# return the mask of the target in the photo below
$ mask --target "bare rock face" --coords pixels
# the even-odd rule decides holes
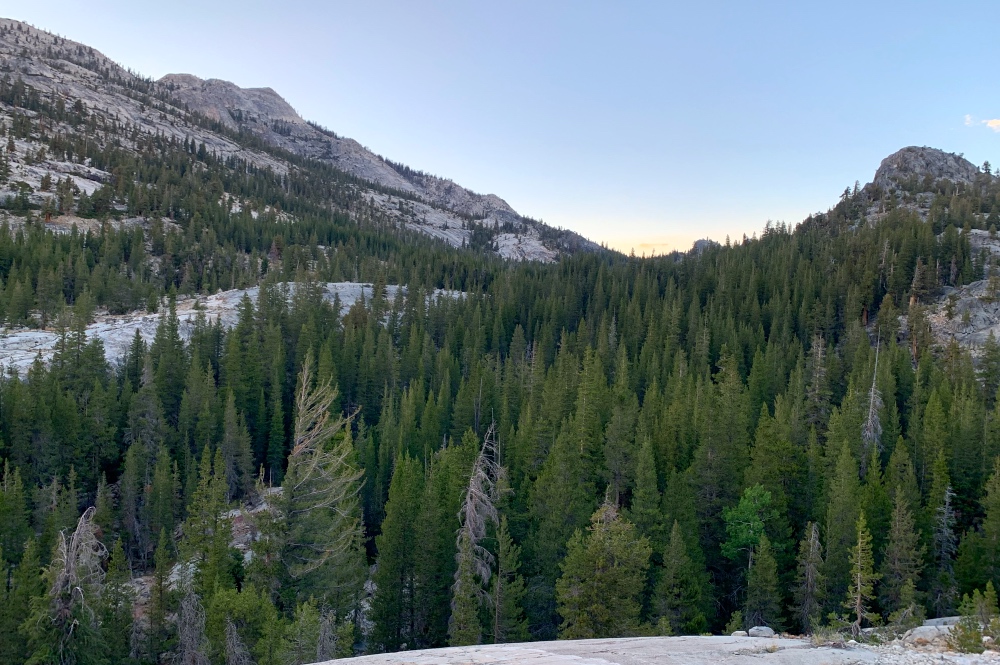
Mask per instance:
[[[168,88],[179,99],[187,104],[191,110],[218,121],[233,129],[237,129],[239,124],[232,113],[234,111],[263,119],[305,124],[291,106],[271,88],[259,88],[243,89],[230,82],[217,79],[204,80],[189,74],[169,74],[160,79],[160,83]]]
[[[882,161],[872,183],[884,189],[891,189],[908,180],[916,178],[922,181],[928,177],[933,181],[944,179],[957,183],[972,184],[980,173],[977,167],[962,156],[932,148],[909,146],[891,154]]]
[[[192,111],[216,121],[233,130],[247,130],[261,137],[266,141],[293,153],[331,163],[354,175],[391,188],[410,193],[420,192],[381,158],[366,150],[355,141],[324,132],[306,122],[289,103],[271,88],[242,88],[230,82],[217,79],[204,80],[189,74],[169,74],[157,81],[176,99]]]

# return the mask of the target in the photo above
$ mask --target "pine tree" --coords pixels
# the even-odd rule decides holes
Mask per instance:
[[[30,528],[25,494],[19,470],[11,467],[9,460],[4,460],[3,474],[0,480],[0,551],[4,552],[0,562],[5,561],[12,564],[18,561],[24,549],[24,545],[30,535]]]
[[[563,425],[532,489],[530,498],[532,523],[536,525],[533,533],[526,543],[530,550],[530,556],[548,582],[553,583],[558,574],[558,562],[564,557],[565,547],[574,530],[585,525],[587,518],[594,510],[594,487],[592,483],[578,445],[574,442],[571,432],[575,428],[571,421]]]
[[[850,554],[850,582],[844,606],[852,616],[851,630],[856,639],[860,635],[864,622],[875,623],[879,617],[871,611],[870,604],[875,597],[874,585],[881,576],[874,571],[874,560],[871,545],[871,535],[868,529],[864,511],[859,514],[857,525],[857,541]]]
[[[826,524],[826,550],[824,574],[826,578],[831,599],[841,598],[845,595],[850,582],[850,549],[856,541],[856,526],[860,508],[858,504],[859,486],[857,465],[848,445],[843,443],[828,493]]]
[[[197,567],[195,588],[203,594],[210,591],[218,584],[225,586],[230,583],[227,561],[231,528],[225,513],[227,505],[225,497],[226,488],[221,451],[217,453],[213,462],[210,449],[206,447],[203,451],[199,468],[198,483],[187,512],[187,518],[181,526],[182,536],[179,551],[181,559],[187,561],[195,560]]]
[[[927,512],[932,524],[932,552],[934,567],[929,580],[929,602],[937,616],[945,616],[953,609],[957,594],[954,566],[954,559],[957,549],[957,541],[955,533],[956,518],[953,505],[954,495],[951,485],[943,449],[938,452],[933,466],[931,489],[928,499]]]
[[[497,535],[497,569],[492,590],[492,599],[493,603],[491,632],[494,643],[517,642],[529,641],[529,634],[522,603],[526,592],[524,580],[519,571],[521,564],[521,549],[512,539],[509,530],[507,516],[502,516]]]
[[[819,526],[811,521],[806,527],[805,535],[800,542],[797,563],[797,573],[794,594],[796,617],[803,631],[808,632],[817,626],[821,618],[826,591],[825,569],[819,535]]]
[[[979,373],[983,383],[983,391],[987,401],[987,406],[991,408],[995,405],[995,397],[1000,389],[1000,347],[991,329],[983,346],[979,369]]]
[[[179,482],[175,471],[172,467],[169,454],[166,448],[162,446],[157,453],[151,484],[144,502],[146,513],[144,520],[149,533],[155,534],[163,530],[169,533],[173,533],[177,502],[179,497]]]
[[[663,556],[663,567],[656,586],[652,603],[653,615],[661,632],[667,634],[699,634],[707,628],[707,621],[704,612],[704,607],[707,595],[705,590],[706,576],[703,570],[699,571],[695,563],[690,557],[680,524],[675,519]]]
[[[9,586],[4,585],[3,604],[0,608],[0,662],[9,663],[26,663],[31,654],[31,650],[28,645],[27,632],[22,625],[30,614],[34,599],[46,597],[46,581],[41,563],[37,545],[34,540],[27,540],[19,564],[10,572]],[[4,566],[3,573],[8,572]]]
[[[154,383],[152,364],[148,356],[144,366],[141,382],[141,387],[133,398],[128,410],[128,423],[125,433],[125,442],[129,445],[139,445],[143,447],[148,457],[154,456],[158,448],[165,442],[166,427],[160,396]]]
[[[781,613],[781,599],[776,561],[772,553],[771,546],[766,534],[762,534],[756,548],[754,559],[747,576],[747,594],[743,609],[743,617],[747,626],[768,626],[780,632],[783,628]]]
[[[701,533],[706,552],[711,556],[710,544],[713,548],[723,540],[720,516],[724,508],[737,502],[744,468],[748,457],[748,408],[749,400],[733,357],[726,352],[720,360],[712,392],[713,407],[710,411],[714,417],[704,419],[699,444],[687,472],[696,495],[696,507],[702,528]]]
[[[459,445],[452,445],[437,452],[426,471],[426,477],[414,541],[422,544],[416,555],[414,573],[416,592],[415,599],[417,632],[414,645],[424,648],[447,645],[452,591],[457,570],[456,549],[456,532],[461,526],[460,512],[469,477],[469,471],[473,466],[480,449],[478,437],[468,428]]]
[[[563,620],[560,630],[561,637],[568,639],[633,636],[639,629],[640,600],[651,551],[647,539],[636,534],[634,526],[619,516],[614,506],[606,502],[594,514],[586,535],[578,530],[569,542],[566,557],[561,565],[562,575],[556,583],[558,611]]]
[[[636,484],[631,506],[627,513],[628,519],[634,524],[641,534],[648,538],[656,550],[663,547],[664,533],[663,516],[660,509],[661,497],[657,484],[657,477],[656,466],[651,439],[647,436],[643,439],[643,443],[639,450],[636,468]]]
[[[915,590],[922,569],[926,548],[920,543],[913,516],[908,507],[902,491],[897,490],[886,544],[882,560],[881,571],[882,583],[880,587],[879,601],[884,611],[892,613],[903,609],[907,587]]]
[[[790,428],[769,414],[766,405],[762,405],[755,436],[755,442],[750,454],[751,461],[745,475],[745,484],[749,487],[759,484],[771,494],[771,503],[780,524],[772,524],[771,529],[772,538],[779,534],[790,537],[791,530],[787,522],[791,517],[792,499],[802,492],[805,484],[805,462],[800,449],[792,444]],[[788,543],[773,542],[777,549]]]
[[[993,472],[986,483],[980,505],[984,518],[977,530],[967,532],[962,541],[956,566],[963,589],[984,588],[987,582],[992,582],[995,587],[1000,585],[1000,457],[994,459]]]
[[[296,606],[293,619],[285,633],[281,652],[282,662],[292,665],[301,665],[312,662],[320,657],[317,653],[319,642],[321,617],[314,600],[309,600]]]
[[[476,591],[482,583],[477,578],[475,567],[475,554],[473,542],[467,538],[460,538],[456,558],[458,562],[452,596],[451,613],[449,620],[449,646],[463,646],[481,643],[482,628],[479,616],[481,607],[479,595]]]
[[[372,606],[373,633],[372,642],[376,651],[396,651],[404,644],[412,644],[415,628],[414,585],[415,565],[414,536],[423,488],[423,474],[418,461],[407,457],[397,459],[392,477],[381,534],[375,538],[378,554],[377,565],[374,575],[375,590]]]
[[[870,453],[863,485],[860,491],[860,505],[866,516],[873,539],[873,549],[880,554],[884,550],[886,535],[889,531],[891,519],[892,505],[885,483],[878,451],[873,447]]]
[[[629,364],[626,349],[622,345],[618,357],[615,372],[615,383],[611,392],[612,402],[611,412],[604,434],[603,456],[604,460],[604,477],[610,488],[612,499],[621,505],[622,495],[629,491],[635,482],[637,451],[635,444],[635,425],[639,409],[638,400],[629,383]]]
[[[227,397],[223,420],[223,434],[220,446],[224,462],[224,473],[226,481],[228,499],[242,498],[250,492],[253,486],[253,456],[250,437],[242,418],[237,412],[234,394],[230,390]]]
[[[120,538],[111,549],[107,572],[99,602],[98,621],[100,628],[100,640],[103,645],[108,663],[127,663],[131,650],[130,640],[133,630],[133,614],[134,592],[130,585],[131,575]]]
[[[343,429],[348,422],[343,416],[331,417],[330,407],[338,392],[327,381],[312,385],[312,355],[308,353],[299,377],[293,442],[284,479],[280,505],[286,529],[283,541],[282,559],[295,585],[304,589],[325,588],[323,599],[341,616],[356,604],[363,584],[364,564],[359,496],[361,472],[357,468],[349,429]]]

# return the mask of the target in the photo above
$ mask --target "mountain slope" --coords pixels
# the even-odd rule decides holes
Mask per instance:
[[[424,232],[456,246],[475,245],[489,248],[507,257],[552,261],[561,253],[599,250],[597,245],[571,232],[554,229],[517,213],[498,196],[476,194],[451,181],[430,176],[393,163],[365,149],[362,145],[306,122],[272,89],[244,89],[225,81],[201,79],[189,74],[171,74],[156,82],[139,77],[92,48],[31,27],[15,20],[0,19],[0,71],[49,97],[73,106],[78,99],[85,110],[138,128],[145,133],[204,143],[208,152],[224,157],[234,156],[282,174],[292,167],[279,151],[329,164],[338,170],[360,180],[357,189],[380,214],[402,226]],[[416,205],[400,205],[399,196]],[[149,96],[157,101],[152,105],[144,103]]]

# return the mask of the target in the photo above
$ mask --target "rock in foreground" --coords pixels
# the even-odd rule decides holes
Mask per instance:
[[[875,653],[861,649],[838,649],[827,647],[812,647],[807,639],[768,639],[744,637],[697,637],[689,636],[582,640],[457,647],[365,656],[335,662],[356,665],[382,665],[403,663],[417,665],[446,665],[474,663],[478,665],[524,663],[528,665],[638,665],[652,663],[667,665],[724,665],[750,663],[772,663],[812,665],[831,665],[878,662]]]
[[[881,646],[851,645],[845,648],[829,646],[814,646],[806,638],[709,637],[686,636],[577,640],[444,648],[374,655],[328,662],[323,665],[379,665],[400,664],[423,665],[484,665],[524,663],[528,665],[784,665],[857,665],[870,663],[874,665],[921,665],[935,663],[974,665],[981,663],[1000,663],[1000,653],[987,652],[979,655],[909,649],[899,644]]]

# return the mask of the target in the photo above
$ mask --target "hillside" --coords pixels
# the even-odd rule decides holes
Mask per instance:
[[[498,196],[476,194],[452,182],[398,165],[374,154],[355,142],[306,122],[272,89],[244,90],[227,81],[202,80],[192,75],[169,75],[156,82],[140,78],[92,48],[4,18],[0,22],[0,71],[51,99],[80,100],[86,111],[143,133],[204,144],[207,151],[224,159],[236,157],[283,175],[293,166],[283,154],[317,160],[357,179],[354,193],[369,205],[364,212],[341,202],[337,207],[356,219],[374,215],[443,240],[456,247],[478,242],[507,258],[552,261],[561,253],[597,250],[598,246],[571,232],[553,229],[518,214]]]

